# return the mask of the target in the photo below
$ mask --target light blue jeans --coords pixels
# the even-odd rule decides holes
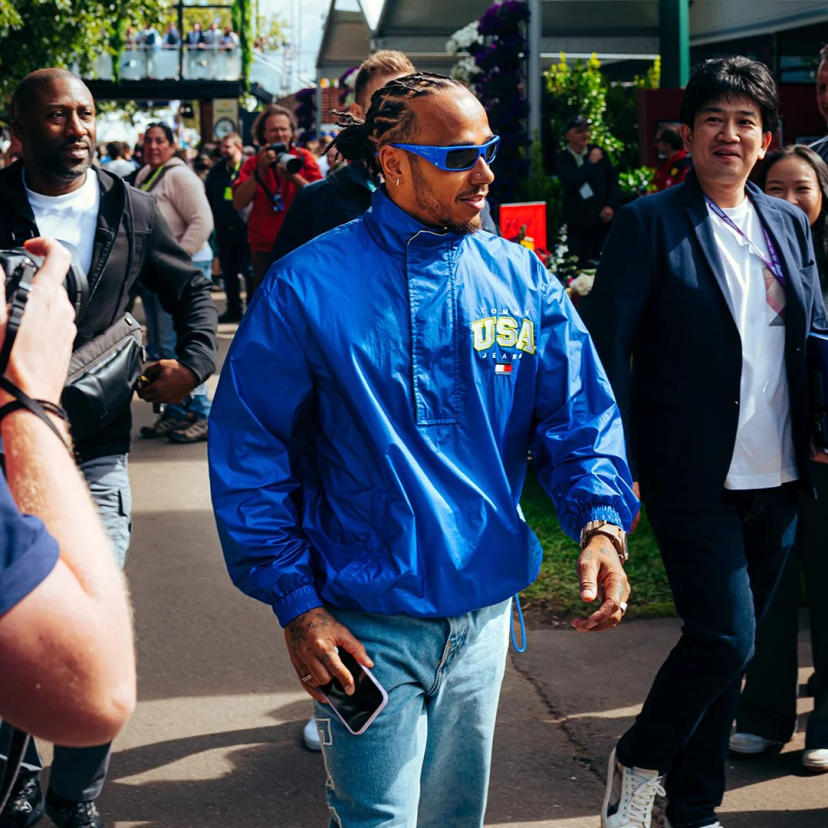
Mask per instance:
[[[315,713],[327,773],[326,792],[331,817],[329,826],[404,828],[482,827],[486,803],[494,727],[507,650],[511,599],[455,618],[421,619],[398,615],[390,616],[328,607],[333,615],[363,643],[376,665],[372,672],[389,694],[388,705],[361,736],[352,736],[326,706],[315,702]]]

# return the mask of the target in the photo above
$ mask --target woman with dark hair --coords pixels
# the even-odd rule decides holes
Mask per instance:
[[[134,186],[151,194],[177,241],[192,258],[194,266],[201,270],[206,280],[211,281],[212,250],[209,244],[209,237],[213,229],[213,217],[202,182],[189,166],[177,156],[175,136],[167,123],[152,123],[145,130],[143,156],[145,164],[136,175]],[[194,390],[189,401],[182,405],[168,405],[154,425],[142,427],[141,434],[145,437],[167,437],[174,442],[195,442],[207,439],[207,417],[210,407],[206,387],[203,383]],[[155,295],[143,290],[141,294],[148,328],[148,350],[153,359],[172,359],[176,357],[176,334],[171,316],[162,307]]]
[[[828,772],[828,610],[821,591],[828,578],[828,558],[825,554],[823,528],[828,511],[828,465],[812,462],[810,471],[819,499],[802,498],[795,548],[781,576],[776,594],[757,631],[755,656],[748,669],[734,732],[729,739],[732,753],[744,756],[756,755],[779,748],[791,738],[795,730],[798,681],[797,637],[801,590],[800,566],[804,574],[808,601],[814,672],[807,685],[814,696],[814,709],[808,720],[802,765],[811,772]],[[814,151],[803,145],[791,145],[768,155],[757,182],[767,194],[785,199],[805,212],[811,227],[823,298],[828,299],[828,167]]]

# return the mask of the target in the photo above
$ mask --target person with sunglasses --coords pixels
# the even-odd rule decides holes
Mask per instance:
[[[366,214],[303,245],[272,265],[230,348],[212,408],[208,448],[213,504],[228,571],[239,589],[271,606],[283,628],[297,680],[313,699],[328,779],[326,790],[332,825],[483,825],[495,718],[508,643],[512,597],[536,578],[542,551],[518,508],[529,448],[565,531],[585,546],[577,566],[583,600],[600,606],[574,624],[583,631],[608,629],[620,623],[630,591],[623,569],[626,530],[638,508],[624,456],[621,423],[613,396],[585,329],[558,282],[531,251],[480,230],[480,216],[496,163],[497,143],[482,105],[464,85],[440,75],[417,73],[390,81],[374,96],[367,114],[338,133],[337,148],[347,160],[360,162],[383,180]],[[345,650],[370,670],[388,694],[388,704],[361,735],[352,735],[333,715],[320,688],[333,679],[353,694],[355,678],[341,662]]]

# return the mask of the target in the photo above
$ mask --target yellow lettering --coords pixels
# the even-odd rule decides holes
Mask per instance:
[[[494,317],[489,317],[473,321],[472,325],[474,349],[478,351],[486,350],[494,344],[495,332],[495,321]]]
[[[534,331],[531,319],[524,319],[521,325],[520,332],[517,339],[517,343],[516,348],[529,354],[535,354]]]
[[[517,342],[517,324],[516,320],[509,316],[502,316],[497,319],[496,327],[497,335],[497,342],[500,347],[506,348],[515,346]]]

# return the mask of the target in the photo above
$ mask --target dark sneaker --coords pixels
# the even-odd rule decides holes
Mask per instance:
[[[208,420],[205,418],[200,418],[182,428],[171,431],[169,435],[170,441],[177,443],[194,443],[207,440],[208,434]]]
[[[79,801],[66,800],[59,797],[51,789],[47,792],[46,801],[46,812],[58,828],[103,828],[103,823],[94,801]]]
[[[5,807],[0,815],[0,828],[24,828],[35,824],[43,814],[44,808],[44,801],[37,773],[21,771],[11,795]]]
[[[218,316],[218,323],[223,324],[231,324],[240,322],[242,318],[242,311],[233,311],[229,310]]]
[[[140,435],[145,438],[157,438],[169,436],[175,430],[184,428],[194,421],[194,415],[187,414],[184,418],[165,415],[167,414],[163,414],[150,426],[143,426],[140,430]]]

